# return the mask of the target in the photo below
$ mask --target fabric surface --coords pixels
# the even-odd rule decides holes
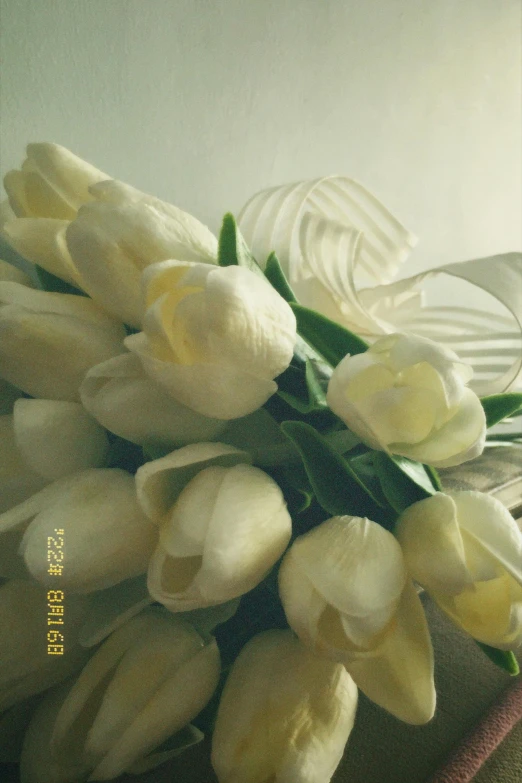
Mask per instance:
[[[518,679],[511,687],[507,688],[502,697],[485,716],[478,725],[464,740],[445,766],[430,779],[428,783],[468,783],[473,779],[485,762],[513,728],[522,718],[522,680]],[[514,780],[522,781],[522,775]]]

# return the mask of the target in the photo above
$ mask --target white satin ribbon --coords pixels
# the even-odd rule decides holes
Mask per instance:
[[[417,240],[376,198],[355,181],[342,177],[327,177],[265,190],[253,196],[242,209],[239,218],[241,231],[257,259],[263,263],[271,251],[276,252],[300,300],[371,340],[384,333],[408,331],[445,343],[474,367],[473,389],[480,395],[499,393],[515,386],[522,370],[522,253],[510,253],[441,266],[404,279],[393,280]],[[505,316],[471,307],[425,306],[422,284],[441,273],[459,278],[493,296],[505,309]]]

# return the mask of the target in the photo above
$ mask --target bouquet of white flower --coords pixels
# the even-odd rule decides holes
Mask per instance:
[[[332,178],[270,190],[253,197],[237,221],[227,213],[218,239],[192,215],[114,180],[55,144],[32,144],[21,170],[5,175],[8,198],[2,229],[7,251],[35,264],[32,276],[5,262],[0,265],[0,486],[0,616],[9,634],[4,638],[0,682],[1,724],[14,721],[24,735],[20,761],[22,783],[64,783],[109,779],[155,767],[212,733],[212,763],[220,783],[328,783],[337,767],[355,720],[358,690],[404,722],[421,725],[432,718],[436,706],[433,653],[420,588],[499,665],[517,674],[515,650],[522,642],[522,533],[500,502],[476,491],[444,491],[436,468],[458,465],[483,453],[489,426],[522,411],[522,394],[511,390],[522,366],[522,255],[510,254],[439,268],[490,292],[507,311],[503,317],[462,308],[425,308],[419,287],[429,273],[392,282],[414,239],[373,196],[351,180]]]

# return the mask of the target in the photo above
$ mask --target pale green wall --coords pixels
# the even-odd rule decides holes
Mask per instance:
[[[330,173],[353,175],[380,196],[422,240],[408,269],[521,247],[521,3],[514,0],[220,0],[2,0],[1,171],[19,164],[29,140],[53,140],[64,144],[108,172],[193,211],[215,228],[223,211],[238,209],[249,195],[264,186]]]

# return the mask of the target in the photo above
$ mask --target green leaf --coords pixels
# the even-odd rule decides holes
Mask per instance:
[[[238,265],[246,268],[260,276],[266,279],[264,274],[249,249],[241,233],[234,217],[231,213],[227,213],[223,219],[222,227],[220,232],[218,250],[218,262],[220,266],[225,266]]]
[[[520,668],[517,660],[513,652],[501,650],[482,643],[477,641],[476,643],[493,663],[507,672],[510,676],[517,676],[520,672]]]
[[[434,494],[436,490],[425,468],[422,464],[400,456],[391,456],[383,452],[374,452],[372,456],[373,464],[385,496],[396,512],[400,513],[415,502],[422,500]]]
[[[319,367],[317,365],[313,360],[307,360],[305,367],[305,375],[309,396],[310,402],[314,402],[315,408],[327,408],[326,396],[327,382],[325,383]]]
[[[328,382],[322,374],[319,366],[312,359],[305,362],[291,364],[276,380],[278,384],[278,395],[289,405],[300,413],[305,414],[315,411],[327,409],[325,388]]]
[[[312,427],[304,422],[288,421],[281,425],[282,430],[295,445],[299,451],[312,488],[319,503],[329,514],[342,515],[367,516],[377,521],[376,517],[382,517],[382,506],[373,495],[372,491],[350,466],[348,462],[328,444],[326,440]]]
[[[505,418],[514,415],[520,415],[520,409],[522,409],[522,393],[507,393],[493,395],[486,397],[480,399],[486,416],[486,422],[488,428],[501,421]]]
[[[306,472],[302,464],[283,465],[267,471],[280,487],[283,493],[291,517],[295,521],[297,516],[301,514],[310,507],[313,497],[313,491]]]
[[[354,355],[365,352],[368,348],[368,344],[359,337],[340,325],[313,310],[307,308],[292,301],[290,305],[296,317],[298,334],[306,340],[323,358],[327,362],[334,367],[348,354]]]
[[[276,254],[273,251],[269,256],[266,263],[265,272],[266,277],[278,293],[288,302],[297,302],[297,299],[288,282]]]
[[[36,264],[36,270],[38,279],[44,291],[77,295],[86,296],[85,292],[64,281],[60,278],[50,273]]]
[[[432,466],[428,465],[424,465],[424,468],[429,477],[434,488],[438,491],[443,491],[442,483],[438,471]]]

